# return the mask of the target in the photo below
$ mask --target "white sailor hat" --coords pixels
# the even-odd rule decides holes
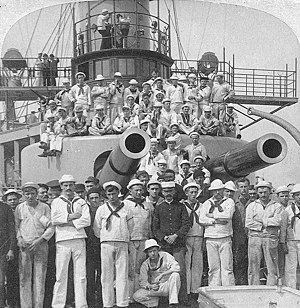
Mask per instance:
[[[188,78],[197,78],[196,74],[192,73],[191,72],[188,76]]]
[[[148,81],[150,80],[146,81],[142,83],[142,87],[144,87],[144,85],[149,85],[151,88],[151,83]]]
[[[167,98],[166,98],[162,101],[163,105],[165,102],[171,102],[171,100]]]
[[[176,138],[172,136],[171,136],[167,138],[166,141],[167,143],[176,142]]]
[[[129,98],[134,98],[132,99],[136,98],[131,94],[130,94],[126,96],[126,100]]]
[[[213,109],[209,106],[204,106],[203,109],[204,112],[211,112],[212,110]]]
[[[224,186],[223,182],[219,179],[215,179],[214,182],[213,180],[209,188],[207,189],[211,191],[214,190],[223,189],[224,187]]]
[[[95,110],[98,110],[105,109],[104,105],[102,104],[98,104],[95,106]]]
[[[53,100],[49,100],[48,104],[50,105],[51,104],[55,104],[56,105],[57,104],[56,101]]]
[[[165,94],[161,91],[156,91],[156,92],[155,96],[160,95],[165,96]]]
[[[70,83],[70,80],[67,78],[63,78],[62,80],[62,84],[69,83]]]
[[[108,9],[104,9],[103,8],[102,13],[108,13],[109,12]]]
[[[186,81],[187,79],[185,75],[180,75],[178,78],[179,81]]]
[[[24,184],[23,184],[22,188],[21,186],[22,191],[26,189],[27,188],[32,188],[36,190],[40,189],[39,188],[39,185],[33,182],[28,182]]]
[[[272,186],[270,182],[265,181],[261,181],[259,182],[255,185],[255,187],[256,189],[262,187],[269,187],[267,188],[272,189]]]
[[[288,187],[284,185],[285,186],[279,186],[276,190],[276,194],[278,194],[282,192],[290,192],[291,191]]]
[[[196,159],[200,159],[204,161],[206,160],[203,156],[199,155],[198,154],[195,158],[194,156],[193,162],[197,161],[196,160]]]
[[[175,126],[179,127],[179,124],[176,122],[174,122],[170,124],[170,128],[173,128],[171,127]]]
[[[96,77],[95,81],[100,81],[106,79],[102,76],[104,75],[98,74]]]
[[[180,162],[180,166],[182,166],[184,164],[192,165],[191,164],[189,160],[183,160]]]
[[[157,161],[157,164],[162,164],[167,165],[167,161],[165,159],[161,159]]]
[[[215,76],[217,76],[224,77],[224,73],[220,72],[218,72],[218,74],[217,72]]]
[[[182,106],[181,108],[184,109],[182,108],[188,107],[190,110],[190,105],[187,104],[186,101],[185,102]]]
[[[132,179],[128,184],[127,187],[128,191],[132,186],[136,185],[139,185],[144,186],[144,185],[140,180],[136,179]]]
[[[233,181],[227,181],[224,185],[224,189],[228,189],[228,190],[236,192],[235,191],[237,190],[235,185]]]
[[[234,104],[230,103],[227,105],[227,108],[234,108]]]
[[[146,124],[150,123],[150,120],[146,118],[140,121],[140,126],[146,123],[148,123]]]
[[[86,78],[86,74],[82,72],[77,72],[75,76],[75,78],[76,78],[81,75],[85,78]]]
[[[177,75],[173,74],[170,78],[170,80],[178,80],[179,79]]]
[[[151,143],[155,143],[158,144],[159,143],[157,139],[158,138],[151,138],[150,141]]]
[[[161,77],[157,77],[156,79],[155,77],[154,83],[160,80],[161,81],[163,81],[163,78]]]
[[[293,187],[291,191],[292,194],[300,192],[300,183],[296,183]]]
[[[162,182],[161,185],[162,189],[173,188],[175,188],[175,183],[174,181],[171,181],[167,182]]]
[[[129,85],[137,85],[138,83],[138,81],[134,79],[132,79],[129,81]]]
[[[154,185],[159,185],[161,188],[161,184],[158,180],[154,180],[150,179],[150,180],[147,184],[147,188],[149,188],[149,186]]]
[[[183,191],[185,192],[187,188],[194,187],[198,189],[199,190],[200,190],[200,186],[195,182],[191,182],[187,184],[183,187]]]
[[[155,247],[160,248],[160,247],[155,239],[149,239],[145,241],[145,245],[144,252],[145,252],[150,248]]]
[[[65,182],[74,182],[74,183],[76,182],[73,176],[71,175],[63,175],[59,181],[59,184],[61,184]]]
[[[120,184],[115,181],[107,181],[109,182],[105,182],[103,185],[103,189],[105,190],[110,186],[116,187],[120,192],[122,188]]]
[[[192,136],[196,136],[200,137],[200,134],[197,132],[191,132],[189,135],[190,138],[194,137]]]
[[[114,75],[116,77],[122,77],[122,76],[121,72],[115,72]]]
[[[61,110],[66,112],[66,108],[65,108],[61,106],[59,106],[57,110],[57,111],[61,111]]]
[[[20,199],[22,197],[22,193],[21,195],[17,190],[13,189],[9,189],[3,194],[2,199],[5,200],[6,200],[8,195],[11,194],[13,194],[18,195],[16,196]]]

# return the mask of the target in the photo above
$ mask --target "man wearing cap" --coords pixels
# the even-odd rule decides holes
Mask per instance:
[[[127,307],[129,303],[128,297],[129,293],[128,274],[128,254],[130,235],[133,228],[133,218],[130,210],[127,205],[118,198],[121,190],[121,185],[114,181],[110,181],[103,184],[103,190],[104,188],[108,200],[101,206],[98,209],[95,216],[94,227],[95,236],[100,239],[101,247],[101,264],[102,270],[101,275],[103,306],[106,307],[113,307],[115,304],[119,307]],[[114,285],[114,279],[115,281],[115,288]],[[116,295],[116,302],[115,299],[115,293]]]
[[[134,79],[131,79],[129,82],[129,87],[125,88],[124,93],[124,102],[125,104],[125,99],[129,96],[127,95],[132,95],[134,99],[135,102],[138,102],[138,99],[140,92],[138,88],[138,81]]]
[[[42,307],[44,298],[46,273],[48,257],[48,241],[54,233],[54,229],[51,223],[50,210],[49,206],[46,204],[37,200],[37,195],[39,187],[36,183],[29,182],[22,185],[22,191],[25,199],[26,200],[18,205],[15,211],[15,221],[18,245],[20,250],[19,255],[20,294],[20,299],[21,307]]]
[[[133,120],[133,117],[131,116],[131,112],[129,107],[127,106],[123,106],[122,109],[122,113],[115,118],[112,128],[114,133],[120,134],[130,127]]]
[[[147,191],[149,195],[147,196],[145,201],[146,203],[150,203],[152,205],[153,209],[155,208],[157,204],[161,203],[164,199],[161,196],[161,184],[159,181],[151,179],[147,184]]]
[[[152,99],[150,94],[144,93],[143,93],[140,100],[138,100],[138,105],[143,114],[147,114],[151,113],[153,110],[154,103]]]
[[[210,106],[204,106],[203,108],[204,114],[202,114],[199,120],[198,126],[198,130],[201,135],[207,135],[214,136],[218,135],[220,124],[219,120],[212,115],[212,110]]]
[[[92,135],[101,136],[109,133],[111,130],[110,118],[105,114],[105,109],[104,105],[98,104],[95,108],[96,113],[92,120],[91,127],[89,127],[89,134]]]
[[[188,304],[186,275],[185,264],[186,236],[192,225],[185,206],[178,201],[174,201],[175,189],[175,182],[162,182],[162,193],[165,200],[161,203],[156,205],[153,216],[153,223],[152,227],[154,236],[160,244],[163,250],[170,253],[180,265],[180,272],[181,284],[180,297],[184,304]]]
[[[102,37],[101,46],[100,48],[101,50],[106,49],[111,49],[112,47],[111,27],[111,25],[109,22],[112,13],[109,13],[107,9],[103,9],[101,14],[98,16],[97,23],[97,29],[99,33],[100,33]]]
[[[188,145],[183,149],[187,152],[190,163],[193,163],[195,157],[197,156],[201,156],[205,158],[206,161],[207,157],[207,154],[205,146],[201,143],[200,142],[200,137],[199,133],[195,132],[193,132],[189,135],[192,141],[192,144]]]
[[[244,177],[245,178],[239,178],[236,182],[239,194],[235,201],[235,210],[232,221],[233,227],[233,250],[234,266],[234,270],[236,285],[248,285],[248,237],[247,235],[248,231],[245,227],[246,208],[251,202],[249,194],[249,189],[250,183],[249,179]]]
[[[120,114],[122,111],[124,96],[124,92],[125,88],[123,83],[122,82],[122,75],[119,71],[114,74],[114,81],[109,84],[108,89],[108,97],[110,112],[110,122],[113,123],[118,114]]]
[[[77,83],[73,86],[72,87],[69,93],[69,98],[74,105],[74,107],[77,105],[82,105],[82,106],[84,110],[84,115],[87,116],[92,104],[91,97],[91,90],[89,86],[83,81],[86,77],[85,73],[81,72],[78,72],[75,76]]]
[[[201,202],[202,203],[208,199],[210,197],[207,185],[204,185],[205,177],[205,173],[202,171],[198,169],[194,170],[192,178],[193,178],[193,182],[194,182],[199,185],[200,189],[197,198],[197,200]]]
[[[164,137],[165,133],[165,129],[163,124],[162,113],[162,103],[158,101],[156,101],[153,105],[153,110],[150,116],[152,134],[154,134],[158,140],[159,140]]]
[[[39,187],[37,196],[37,200],[41,202],[45,203],[49,205],[48,187],[46,184],[40,183],[38,185]]]
[[[204,172],[205,176],[204,182],[203,184],[208,187],[210,184],[210,179],[211,175],[209,170],[204,167],[205,158],[203,156],[199,155],[195,157],[193,161],[195,165],[194,172],[195,170],[199,170],[203,172]]]
[[[151,178],[151,180],[158,180],[159,177],[163,177],[165,173],[165,172],[167,169],[167,161],[165,159],[161,159],[157,161],[158,172],[157,170],[156,174],[155,172]]]
[[[48,187],[49,203],[51,204],[54,199],[60,196],[61,192],[61,188],[58,180],[52,180],[46,183],[46,184]]]
[[[183,187],[187,184],[193,182],[194,182],[193,175],[192,171],[191,173],[190,170],[190,162],[187,160],[182,160],[180,163],[180,169],[181,169],[179,173],[179,180],[178,184],[182,186]]]
[[[229,103],[226,108],[226,113],[225,115],[223,124],[224,124],[225,135],[228,137],[231,137],[239,139],[241,138],[241,134],[239,125],[239,121],[237,113],[234,110],[234,105],[231,103]]]
[[[85,185],[82,183],[76,183],[75,186],[75,190],[74,188],[75,194],[75,195],[85,200],[86,198],[86,192]]]
[[[151,203],[146,203],[143,196],[144,190],[144,184],[137,179],[132,179],[127,186],[127,188],[129,191],[129,195],[125,198],[124,203],[131,211],[133,219],[133,223],[134,227],[130,235],[129,250],[129,280],[130,284],[129,289],[129,297],[132,298],[133,293],[138,289],[139,285],[138,279],[139,277],[139,271],[142,263],[145,259],[144,253],[145,241],[151,237],[151,230],[152,214],[154,209]]]
[[[155,138],[151,138],[150,141],[151,142],[150,151],[141,159],[140,164],[139,170],[144,170],[152,177],[156,172],[157,174],[158,170],[157,162],[164,158],[163,154],[158,151],[158,140]]]
[[[61,105],[62,107],[66,108],[68,117],[69,116],[73,116],[73,110],[74,106],[70,98],[69,94],[71,89],[70,82],[68,78],[64,78],[62,81],[64,88],[55,95],[55,101]]]
[[[147,81],[142,84],[142,90],[139,94],[139,104],[140,104],[143,98],[143,96],[147,95],[149,98],[150,103],[153,103],[154,97],[154,93],[152,89],[152,83],[151,81]]]
[[[93,176],[89,176],[85,181],[85,188],[86,192],[88,191],[92,188],[94,188],[94,187],[99,189],[99,179]]]
[[[178,113],[177,120],[178,124],[181,131],[182,132],[187,135],[188,135],[196,130],[198,126],[197,127],[198,122],[196,117],[192,114],[190,112],[190,107],[188,103],[186,101],[185,103],[182,107],[182,110],[179,115]]]
[[[171,100],[169,99],[164,99],[162,103],[163,105],[163,107],[161,111],[161,122],[164,128],[167,132],[170,131],[170,125],[173,123],[177,123],[177,115],[173,110],[172,111],[170,106],[171,104]]]
[[[200,223],[199,218],[202,205],[197,199],[200,190],[200,186],[193,182],[184,185],[183,189],[187,197],[187,200],[183,201],[188,213],[192,226],[188,232],[186,236],[186,246],[187,250],[185,258],[186,271],[187,283],[187,293],[194,296],[198,296],[197,291],[201,286],[202,275],[203,269],[203,241],[204,227]]]
[[[50,54],[49,57],[49,64],[50,82],[50,86],[56,86],[56,79],[58,76],[58,67],[57,67],[59,62],[60,62],[58,57],[55,57],[54,54]]]
[[[209,78],[205,76],[201,76],[200,80],[200,84],[197,88],[197,94],[196,98],[198,105],[198,115],[200,116],[196,117],[199,119],[202,113],[203,107],[209,105],[211,93],[211,88],[208,84],[209,80]]]
[[[172,75],[170,78],[171,85],[167,88],[166,93],[166,98],[170,99],[171,101],[171,109],[177,113],[178,115],[180,112],[181,108],[183,104],[184,98],[184,90],[182,86],[178,84],[178,78],[176,75]]]
[[[68,270],[70,259],[72,256],[74,271],[74,283],[75,303],[76,307],[87,307],[86,294],[86,247],[85,238],[87,237],[84,228],[90,226],[91,220],[88,206],[85,200],[79,197],[75,196],[75,178],[71,175],[63,175],[59,181],[62,191],[61,195],[52,201],[51,208],[51,217],[52,223],[55,227],[56,251],[56,280],[53,292],[52,308],[63,308],[65,304],[67,292]]]
[[[221,121],[223,124],[224,120],[226,111],[226,104],[228,100],[234,96],[235,92],[227,82],[225,82],[224,78],[224,74],[220,72],[218,72],[215,76],[215,81],[212,89],[211,100],[213,108],[213,113],[217,119]]]
[[[73,136],[83,136],[88,134],[88,132],[87,125],[88,125],[87,121],[87,117],[83,115],[84,110],[82,106],[80,105],[76,105],[74,109],[75,112],[75,116],[74,117],[70,117],[68,121],[67,120],[67,124],[71,124],[69,126],[68,132],[70,137]]]
[[[235,185],[233,181],[227,181],[224,185],[224,190],[223,194],[224,198],[231,198],[233,201],[234,197],[236,190],[237,190]]]
[[[159,297],[164,296],[168,296],[169,300],[169,306],[174,307],[178,306],[178,295],[181,283],[180,282],[180,266],[173,256],[168,253],[169,252],[159,251],[160,247],[154,239],[150,239],[145,242],[145,248],[144,250],[148,258],[143,263],[140,269],[140,274],[139,281],[141,289],[140,289],[134,293],[133,298],[139,303],[150,308],[158,307],[159,301]]]
[[[195,117],[199,118],[198,115],[198,103],[196,100],[198,90],[197,89],[197,77],[194,73],[190,73],[188,76],[188,82],[185,88],[185,100],[189,101],[188,105],[189,104],[191,112]]]
[[[89,307],[102,307],[102,291],[100,278],[101,276],[100,246],[99,240],[94,233],[93,228],[96,212],[100,206],[104,203],[101,193],[100,189],[97,187],[91,187],[87,192],[86,196],[89,207],[91,218],[91,225],[85,229],[87,234],[86,243],[86,249],[87,283],[87,302]]]
[[[173,137],[168,137],[166,141],[167,143],[167,149],[163,151],[162,150],[162,154],[167,163],[167,168],[174,170],[174,172],[178,174],[179,172],[179,152],[176,148],[176,139]]]
[[[183,143],[181,135],[179,132],[179,126],[177,122],[173,122],[175,123],[171,123],[170,128],[170,130],[169,137],[173,137],[174,138],[176,143],[175,148],[176,150],[180,150],[182,143]]]
[[[40,87],[43,86],[43,66],[42,53],[38,53],[38,56],[34,64],[35,80],[34,86]]]
[[[164,98],[166,94],[166,90],[164,88],[164,83],[163,85],[164,80],[160,77],[157,77],[154,81],[152,87],[152,88],[154,92],[154,96],[157,98],[157,94],[160,93]]]
[[[18,281],[17,274],[18,276],[17,268],[17,254],[15,254],[16,250],[16,235],[15,230],[14,215],[11,207],[7,203],[0,202],[0,223],[1,227],[0,236],[0,299],[0,307],[4,308],[5,298],[5,293],[9,305],[14,305],[17,300],[18,296],[18,286],[14,283]],[[2,200],[6,202],[7,198],[14,196],[16,200],[19,200],[19,193],[12,189],[10,189],[5,193]],[[7,277],[7,292],[5,292],[5,277]],[[11,293],[15,290],[15,294]]]
[[[286,204],[284,211],[286,215],[284,215],[282,223],[284,226],[285,232],[281,232],[280,237],[280,242],[286,245],[285,254],[286,252],[285,259],[284,284],[289,287],[296,289],[297,281],[297,267],[299,263],[300,229],[300,184],[296,183],[293,187],[291,191],[288,187],[282,187],[278,188],[277,193],[279,199],[282,203]],[[293,201],[288,204],[288,198],[289,191],[292,195]]]
[[[248,285],[259,285],[260,283],[259,275],[262,256],[264,257],[268,272],[267,281],[268,286],[276,285],[279,276],[278,257],[278,246],[279,234],[282,216],[282,207],[278,202],[271,200],[270,196],[272,188],[271,183],[264,181],[260,181],[256,186],[259,199],[249,204],[246,209],[246,215],[245,226],[248,230],[248,257],[249,261],[248,266]]]
[[[135,107],[139,104],[137,104],[136,105],[135,98],[133,95],[129,94],[128,95],[128,96],[124,98],[124,105],[129,107],[130,109],[131,116],[134,112]]]
[[[234,201],[230,198],[225,199],[223,196],[224,185],[220,179],[216,179],[210,184],[209,191],[212,193],[212,197],[207,200],[203,203],[202,210],[200,213],[200,223],[205,225],[204,237],[206,240],[206,244],[209,270],[208,275],[209,275],[208,282],[209,286],[230,286],[235,284],[233,269],[232,241],[231,238],[233,233],[232,226],[232,217],[235,209],[234,206]]]
[[[104,83],[105,78],[101,74],[97,74],[95,81],[98,83],[95,85],[94,85],[91,91],[91,96],[94,106],[98,105],[99,104],[103,104],[105,107],[105,111],[107,106],[108,90],[108,88]]]

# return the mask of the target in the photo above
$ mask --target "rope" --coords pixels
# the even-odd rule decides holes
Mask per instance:
[[[39,12],[34,28],[30,39],[25,53],[25,59],[27,56],[27,54],[31,44],[33,37],[37,27],[37,25],[41,15],[42,9],[40,9]]]

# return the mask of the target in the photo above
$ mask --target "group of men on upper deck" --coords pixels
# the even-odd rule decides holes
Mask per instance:
[[[76,307],[126,307],[134,301],[148,307],[158,307],[160,297],[168,297],[170,306],[187,305],[197,296],[198,289],[203,285],[215,286],[256,285],[263,283],[264,273],[267,273],[266,285],[275,285],[281,278],[285,285],[296,289],[297,279],[296,271],[299,259],[300,205],[300,183],[292,187],[280,186],[275,192],[270,182],[261,180],[251,187],[248,178],[240,178],[235,182],[229,181],[224,184],[219,178],[209,184],[204,172],[196,168],[190,181],[177,181],[173,170],[167,170],[156,178],[154,174],[151,178],[145,170],[138,171],[125,188],[115,181],[107,181],[101,187],[97,178],[89,177],[84,184],[79,183],[70,175],[63,175],[60,180],[45,184],[25,183],[22,188],[22,194],[12,189],[5,192],[0,207],[1,228],[0,239],[2,258],[0,264],[0,307],[4,307],[4,287],[5,275],[8,280],[7,291],[11,293],[11,262],[18,256],[19,275],[20,303],[21,308],[39,307],[63,308],[70,297],[68,287],[73,280]],[[10,307],[18,307],[16,290],[15,296],[8,298]],[[47,243],[55,235],[56,246]],[[69,265],[72,257],[72,270]],[[53,280],[56,271],[55,285]]]
[[[149,136],[157,138],[162,144],[168,137],[173,136],[180,140],[180,134],[189,134],[195,131],[202,135],[241,137],[238,118],[233,104],[227,102],[233,97],[234,93],[229,84],[225,82],[223,73],[216,73],[214,85],[207,77],[201,77],[200,85],[197,85],[197,76],[191,72],[188,77],[172,75],[169,82],[157,76],[155,69],[152,78],[142,84],[140,90],[136,79],[129,80],[129,86],[125,87],[122,81],[122,75],[119,71],[114,74],[114,81],[105,86],[105,78],[99,74],[96,79],[97,84],[92,87],[85,83],[85,74],[81,72],[76,74],[77,83],[71,87],[68,79],[62,80],[65,88],[57,94],[55,100],[50,100],[48,109],[44,110],[44,122],[41,126],[41,147],[44,151],[40,157],[54,156],[62,150],[63,138],[69,136],[119,134],[131,127],[138,127],[146,131]]]

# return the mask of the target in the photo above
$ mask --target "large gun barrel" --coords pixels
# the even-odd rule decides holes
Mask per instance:
[[[97,176],[102,186],[105,182],[114,180],[120,184],[125,187],[129,181],[131,176],[136,172],[141,158],[145,156],[149,152],[150,148],[150,138],[147,133],[137,128],[132,128],[127,130],[120,136],[120,140],[118,145],[110,154],[107,160],[102,169]]]
[[[287,153],[287,145],[285,140],[280,136],[273,133],[269,133],[239,148],[234,149],[215,158],[211,159],[206,162],[205,166],[212,174],[212,178],[218,178],[225,180],[232,178],[237,178],[245,176],[251,173],[277,163],[283,160]]]

